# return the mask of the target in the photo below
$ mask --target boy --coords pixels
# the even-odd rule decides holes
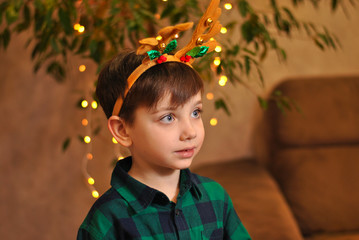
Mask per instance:
[[[80,228],[76,239],[245,239],[251,239],[239,219],[225,190],[216,182],[192,173],[188,169],[193,159],[200,149],[204,138],[204,130],[201,118],[203,83],[196,71],[190,66],[188,57],[166,54],[166,48],[161,55],[149,59],[131,52],[123,52],[107,64],[100,73],[96,93],[108,119],[108,128],[116,140],[130,150],[132,156],[118,162],[112,174],[111,188],[96,201]],[[170,35],[161,34],[166,37],[165,44],[169,47],[168,40],[184,29],[183,25],[170,29]]]

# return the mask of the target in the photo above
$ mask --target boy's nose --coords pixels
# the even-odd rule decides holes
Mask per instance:
[[[182,141],[190,140],[196,137],[197,135],[196,130],[191,121],[185,121],[187,122],[182,125],[181,133],[180,138],[181,142]]]

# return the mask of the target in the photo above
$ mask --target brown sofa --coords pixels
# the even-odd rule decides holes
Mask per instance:
[[[212,178],[222,184],[231,195],[235,208],[253,239],[264,240],[278,239],[343,240],[359,240],[359,76],[353,77],[328,77],[297,79],[289,79],[280,83],[273,91],[279,90],[285,95],[295,100],[301,109],[301,113],[296,111],[288,111],[283,115],[274,102],[270,103],[268,110],[264,111],[259,118],[253,143],[255,155],[254,159],[239,160],[222,164],[204,166],[193,171]]]

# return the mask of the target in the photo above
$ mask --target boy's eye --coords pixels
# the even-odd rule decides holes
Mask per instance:
[[[191,113],[193,114],[191,114],[193,118],[199,118],[201,114],[201,110],[200,109],[196,109],[196,110]]]
[[[160,119],[161,122],[168,123],[172,122],[174,119],[173,115],[171,114],[169,114],[165,116]]]

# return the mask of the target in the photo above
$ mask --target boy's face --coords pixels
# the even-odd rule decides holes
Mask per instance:
[[[203,142],[205,133],[201,116],[202,107],[201,94],[200,92],[187,101],[184,105],[177,108],[173,108],[170,103],[171,94],[165,95],[158,103],[155,109],[150,109],[143,107],[138,108],[135,112],[135,120],[133,125],[128,129],[128,133],[132,141],[130,148],[135,164],[140,164],[148,170],[152,169],[157,171],[170,170],[175,170],[188,168],[191,164],[192,160],[199,151]]]

